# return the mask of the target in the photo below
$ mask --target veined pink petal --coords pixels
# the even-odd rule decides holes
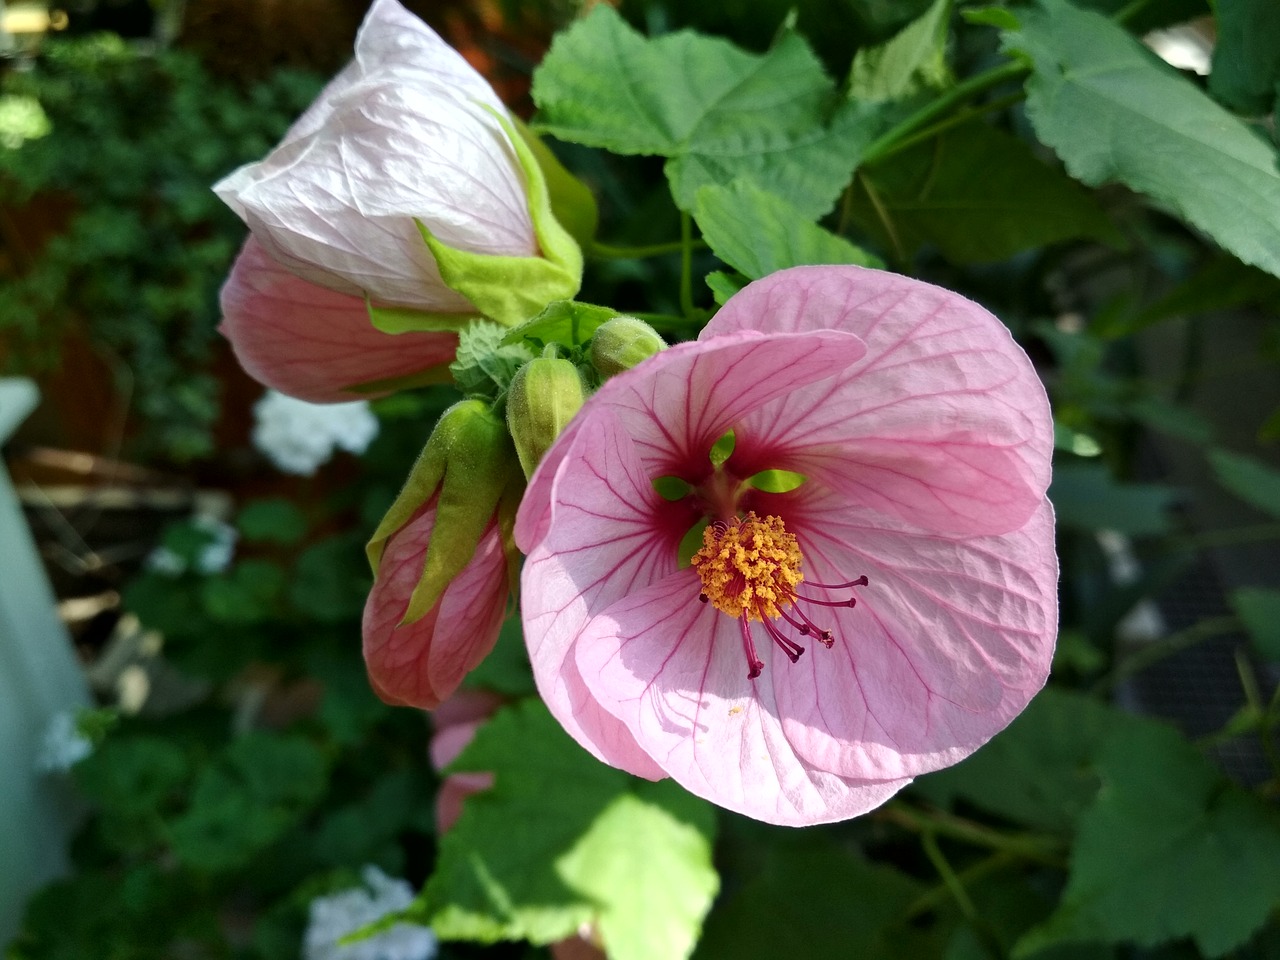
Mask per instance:
[[[246,242],[221,293],[223,321],[219,329],[229,339],[241,365],[255,379],[282,392],[311,402],[340,402],[380,395],[350,391],[350,386],[412,374],[451,362],[458,346],[456,334],[426,333],[385,334],[372,327],[364,301],[302,281],[278,265],[251,236]]]
[[[916,775],[957,762],[1004,728],[1042,686],[1048,674],[1057,622],[1057,567],[1052,551],[1052,512],[1046,500],[1026,527],[1008,534],[969,538],[934,538],[869,512],[844,514],[830,494],[814,507],[796,506],[787,513],[805,554],[807,579],[829,583],[853,573],[868,575],[870,584],[857,590],[857,607],[812,609],[808,612],[837,635],[832,650],[814,646],[799,663],[772,671],[772,683],[788,740],[804,760],[841,775],[876,779]],[[833,594],[800,585],[806,595],[830,598]]]
[[[845,778],[805,762],[788,741],[767,677],[792,666],[781,653],[766,653],[766,675],[753,681],[746,678],[737,623],[697,600],[698,577],[687,569],[631,594],[592,620],[574,647],[578,667],[593,697],[628,726],[639,744],[684,788],[727,808],[770,823],[804,825],[846,819],[874,809],[908,783],[909,777],[883,782]]]
[[[744,329],[784,332],[844,330],[864,340],[869,350],[844,378],[792,394],[755,412],[743,426],[748,442],[738,451],[744,460],[765,455],[793,464],[788,469],[818,477],[851,499],[929,530],[973,535],[1017,530],[1038,509],[1048,485],[1052,440],[1047,399],[1038,378],[1002,323],[975,303],[941,288],[887,272],[844,266],[793,268],[752,283],[727,303],[699,337],[705,341]]]
[[[433,500],[410,522],[390,537],[384,550],[377,577],[366,604],[362,624],[364,655],[370,681],[379,696],[389,703],[432,709],[453,693],[463,678],[493,649],[505,613],[508,590],[506,560],[496,522],[483,536],[470,563],[450,583],[438,603],[425,617],[411,624],[400,624],[418,580],[436,512]]]

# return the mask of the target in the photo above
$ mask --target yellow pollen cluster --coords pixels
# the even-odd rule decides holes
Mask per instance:
[[[803,580],[801,569],[802,556],[795,536],[787,532],[780,517],[772,516],[761,519],[752,511],[745,518],[711,524],[704,530],[702,547],[690,561],[702,580],[702,595],[719,610],[735,618],[745,615],[748,620],[776,619],[781,615],[779,610],[794,602],[794,588]]]

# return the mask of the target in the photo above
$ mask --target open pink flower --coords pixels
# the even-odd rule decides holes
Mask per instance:
[[[695,343],[678,345],[610,380],[590,399],[532,477],[517,520],[516,539],[528,556],[521,581],[525,633],[539,690],[566,730],[600,759],[644,777],[671,776],[695,794],[764,821],[799,825],[843,819],[876,807],[916,775],[958,762],[1006,725],[1046,681],[1056,629],[1056,563],[1048,485],[1053,431],[1046,397],[1032,366],[997,319],[969,300],[926,283],[858,267],[801,267],[752,283],[725,305]],[[709,519],[697,557],[683,567],[679,559],[682,538]]]
[[[228,338],[241,365],[254,379],[283,393],[312,402],[339,402],[379,395],[382,391],[353,391],[354,386],[413,375],[437,367],[442,371],[453,360],[459,339],[455,333],[413,332],[391,335],[373,328],[364,300],[299,279],[277,263],[252,236],[246,242],[221,293],[222,323],[219,329]]]
[[[238,169],[213,188],[244,221],[275,261],[299,277],[336,291],[430,312],[465,313],[476,310],[466,297],[445,285],[419,225],[449,247],[473,253],[521,257],[539,257],[539,243],[517,152],[498,119],[506,111],[488,83],[431,29],[393,0],[376,0],[358,34],[354,61],[333,80],[266,158]]]

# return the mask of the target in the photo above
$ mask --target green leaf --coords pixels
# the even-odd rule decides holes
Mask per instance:
[[[505,345],[522,344],[526,341],[538,348],[551,343],[557,343],[573,346],[581,346],[589,341],[597,328],[621,314],[612,308],[574,301],[564,300],[550,303],[541,313],[506,333],[500,342]]]
[[[1244,265],[1234,257],[1218,255],[1154,303],[1142,309],[1124,328],[1113,331],[1117,336],[1130,333],[1175,316],[1195,315],[1224,310],[1247,304],[1260,304],[1280,309],[1280,280],[1255,268]]]
[[[655,490],[663,499],[674,502],[682,499],[692,493],[692,487],[688,482],[677,476],[663,476],[654,478],[651,482]]]
[[[741,290],[750,281],[746,277],[736,273],[732,274],[722,271],[715,271],[705,276],[705,282],[712,292],[716,303],[722,306],[735,294]]]
[[[1091,765],[1108,735],[1147,723],[1082,695],[1049,688],[1038,694],[1019,717],[989,743],[957,765],[918,778],[909,790],[923,795],[939,805],[949,806],[959,799],[1018,824],[1066,833],[1096,796],[1101,781]]]
[[[719,258],[750,279],[757,279],[779,270],[794,266],[812,264],[851,264],[882,268],[882,261],[816,224],[786,201],[759,188],[749,181],[737,180],[727,186],[714,185],[700,188],[693,212],[704,238]]]
[[[225,574],[209,578],[202,583],[200,589],[201,601],[205,611],[212,620],[227,624],[248,624],[260,622],[272,616],[285,584],[285,575],[279,565],[271,561],[250,559],[242,561]]]
[[[778,960],[782,958],[853,958],[875,960],[931,955],[912,951],[911,932],[902,918],[908,906],[925,891],[921,883],[889,866],[873,864],[835,844],[804,834],[766,834],[760,837],[761,846],[767,840],[760,863],[752,865],[739,886],[726,893],[707,922],[707,928],[696,955],[701,960]]]
[[[935,0],[924,13],[884,44],[858,50],[853,60],[849,81],[849,96],[872,101],[898,100],[945,87],[952,79],[944,57],[951,4],[950,0]]]
[[[1221,450],[1210,450],[1209,458],[1219,483],[1242,500],[1273,517],[1280,518],[1280,471],[1253,458]]]
[[[490,690],[512,698],[536,695],[536,690],[528,654],[524,641],[521,619],[517,614],[504,621],[494,648],[477,667],[467,674],[462,683],[465,688]]]
[[[1168,510],[1178,496],[1173,488],[1151,484],[1122,484],[1115,481],[1103,464],[1060,465],[1055,468],[1049,496],[1055,508],[1057,521],[1063,526],[1087,530],[1109,529],[1134,535],[1161,534],[1169,528]]]
[[[494,787],[467,798],[459,822],[441,839],[437,867],[422,897],[430,924],[441,938],[478,940],[525,939],[540,945],[573,935],[582,923],[595,922],[609,956],[625,960],[660,960],[689,956],[719,882],[711,865],[712,809],[669,781],[648,784],[598,762],[567,737],[539,700],[530,700],[496,714],[448,771],[494,771]],[[550,789],[570,783],[572,790]]]
[[[607,5],[601,4],[558,36],[535,74],[532,92],[540,111],[537,128],[558,138],[627,154],[661,155],[670,158],[666,170],[678,206],[691,210],[698,187],[749,176],[812,218],[828,211],[849,179],[859,153],[879,132],[879,109],[851,101],[836,105],[834,85],[805,41],[789,29],[765,55],[750,54],[723,40],[685,31],[644,39]]]
[[[449,368],[461,392],[468,397],[480,397],[492,400],[507,389],[517,370],[536,355],[525,342],[506,343],[507,329],[494,323],[479,322],[462,332],[455,360]]]
[[[1272,0],[1216,0],[1217,41],[1214,47],[1209,87],[1211,93],[1232,109],[1245,114],[1259,115],[1271,110],[1280,82],[1280,5]]]
[[[1235,590],[1231,596],[1232,604],[1243,621],[1259,653],[1270,661],[1280,662],[1280,590],[1248,587]]]
[[[1005,48],[1029,55],[1035,70],[1027,85],[1027,113],[1040,139],[1060,155],[1072,175],[1092,187],[1116,181],[1148,196],[1201,230],[1242,260],[1280,276],[1280,175],[1275,148],[1155,56],[1126,31],[1103,16],[1075,8],[1063,0],[1040,0],[1039,8],[1021,11],[1021,29],[1004,33]]]
[[[287,545],[295,544],[305,536],[307,526],[305,516],[297,506],[284,498],[269,498],[251,501],[242,508],[236,519],[236,525],[245,540],[257,542],[271,542]]]
[[[1038,160],[1024,141],[990,125],[972,121],[859,170],[851,213],[854,220],[881,243],[906,258],[926,243],[935,246],[952,263],[980,263],[1005,259],[1020,251],[1068,239],[1089,238],[1121,247],[1125,241],[1088,192],[1057,169]]]
[[[753,488],[770,493],[787,493],[799,488],[807,479],[804,475],[791,471],[776,469],[769,469],[760,472],[748,478],[745,482]]]
[[[1094,802],[1081,816],[1067,886],[1057,911],[1020,941],[1013,954],[1019,960],[1051,945],[1075,942],[1135,942],[1142,948],[1190,936],[1205,956],[1218,958],[1246,940],[1264,921],[1280,899],[1280,813],[1231,783],[1172,729],[1150,723],[1121,731],[1106,742],[1097,762],[1105,784]]]
[[[319,541],[306,549],[297,559],[288,592],[289,600],[294,608],[315,621],[333,623],[359,617],[371,585],[364,553],[354,534],[342,534]]]

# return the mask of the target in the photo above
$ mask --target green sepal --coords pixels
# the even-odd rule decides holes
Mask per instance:
[[[667,344],[651,326],[636,317],[620,316],[602,325],[592,339],[590,353],[591,364],[603,378],[608,378],[630,369],[667,348]]]
[[[447,286],[467,297],[480,312],[506,326],[514,326],[539,313],[551,301],[571,299],[580,287],[583,265],[582,249],[554,216],[547,181],[532,150],[506,117],[491,111],[508,136],[524,174],[530,215],[542,255],[529,257],[487,255],[454,249],[435,238],[421,221],[415,221],[436,262],[442,279]]]
[[[421,618],[436,605],[447,586],[470,563],[481,538],[494,519],[504,494],[520,471],[503,421],[481,400],[463,400],[444,412],[402,489],[365,548],[376,578],[386,541],[409,522],[421,506],[436,496],[436,516],[424,556],[422,571],[402,621],[409,624]]]
[[[570,300],[550,302],[539,314],[510,330],[503,338],[501,342],[508,345],[528,341],[539,347],[553,342],[575,347],[584,346],[601,325],[619,316],[619,312],[612,308]]]
[[[448,332],[457,333],[479,318],[479,313],[442,313],[423,311],[401,307],[375,307],[366,299],[366,307],[372,326],[381,332],[393,335],[410,332]]]
[[[552,212],[556,219],[581,247],[585,248],[594,240],[598,225],[598,209],[594,196],[584,183],[574,176],[563,166],[550,148],[517,117],[510,116],[512,124],[537,161],[546,182]]]
[[[587,392],[577,368],[570,360],[540,356],[520,368],[511,382],[506,402],[507,426],[525,476],[530,477],[544,455],[584,404]]]

